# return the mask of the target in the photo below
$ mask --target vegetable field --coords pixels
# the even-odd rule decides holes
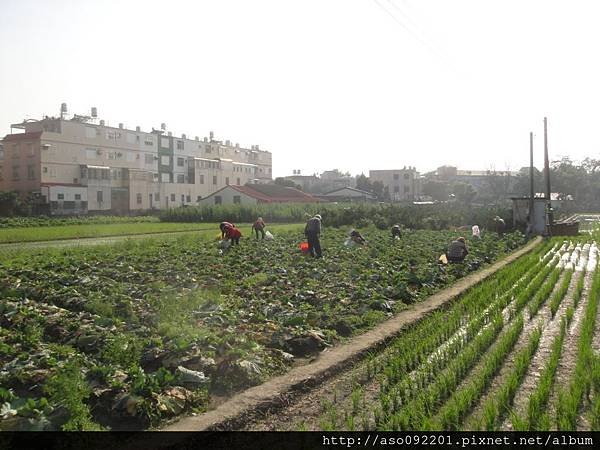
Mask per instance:
[[[189,236],[166,240],[155,239],[82,249],[13,252],[2,260],[0,274],[0,428],[6,430],[146,429],[185,413],[201,413],[224,397],[281,373],[326,348],[355,335],[523,244],[523,236],[517,233],[502,237],[485,233],[482,239],[469,243],[471,251],[464,264],[439,267],[436,260],[456,234],[448,231],[407,231],[399,241],[392,241],[388,233],[372,226],[362,230],[369,243],[364,249],[344,246],[348,230],[326,229],[323,237],[324,259],[312,261],[297,249],[302,236],[298,231],[279,232],[271,243],[242,238],[242,245],[221,255],[215,243]],[[436,402],[455,389],[435,387],[425,398],[415,396],[415,385],[428,386],[438,371],[447,366],[462,373],[478,360],[477,354],[510,329],[513,337],[526,324],[519,314],[531,307],[532,288],[526,288],[527,296],[515,303],[502,295],[490,305],[472,293],[450,316],[436,315],[408,335],[410,345],[398,346],[398,354],[388,361],[372,360],[370,380],[383,376],[381,411],[368,416],[375,426],[393,428],[415,423],[427,407],[426,401]],[[512,284],[542,286],[558,272],[531,257],[498,281],[508,292],[514,292]],[[410,417],[401,416],[398,399],[420,405]],[[427,364],[411,382],[404,376]],[[585,285],[581,305],[587,304],[589,287]],[[446,355],[463,355],[452,364]],[[566,316],[560,304],[555,317]],[[426,356],[435,350],[440,358]],[[502,351],[513,348],[508,341]]]
[[[548,241],[531,254],[521,257],[463,295],[445,310],[434,313],[401,334],[381,353],[372,355],[341,378],[332,380],[288,411],[249,426],[253,429],[376,430],[596,430],[600,428],[600,322],[598,318],[598,303],[600,299],[600,272],[597,268],[598,247],[595,241],[600,236],[587,234],[569,241],[556,238]]]

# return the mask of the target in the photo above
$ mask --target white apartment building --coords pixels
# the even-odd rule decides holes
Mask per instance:
[[[389,199],[394,202],[407,201],[417,201],[421,194],[421,190],[419,172],[417,172],[415,167],[405,167],[403,169],[389,170],[370,170],[369,175],[370,182],[378,181],[382,183],[386,192],[389,196]]]
[[[196,205],[201,199],[226,186],[270,182],[272,178],[272,154],[253,145],[249,150],[233,143],[215,140],[211,131],[210,138],[189,138],[185,135],[177,137],[164,130],[141,131],[139,126],[134,130],[124,128],[122,124],[117,127],[107,126],[101,119],[97,124],[95,118],[77,115],[70,119],[47,117],[41,120],[28,120],[11,126],[11,133],[0,142],[0,191],[16,190],[22,195],[35,194],[50,214],[82,214],[93,212],[125,213],[187,205]],[[13,128],[25,131],[12,134]]]

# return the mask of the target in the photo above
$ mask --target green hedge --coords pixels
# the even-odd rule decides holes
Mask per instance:
[[[230,221],[234,223],[244,223],[253,222],[260,215],[267,223],[280,222],[302,222],[317,212],[322,216],[324,225],[337,227],[347,225],[366,226],[372,224],[382,229],[397,223],[409,228],[438,230],[450,227],[477,224],[481,227],[491,227],[493,217],[497,215],[503,218],[509,227],[512,222],[512,211],[506,208],[492,207],[472,207],[451,203],[428,205],[370,204],[288,204],[240,205],[214,205],[174,208],[163,212],[160,216],[160,221],[171,222],[213,222]]]

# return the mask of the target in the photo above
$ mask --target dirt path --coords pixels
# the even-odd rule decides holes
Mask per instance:
[[[523,248],[491,266],[463,278],[450,287],[441,291],[422,302],[416,304],[368,332],[356,337],[349,343],[321,353],[315,361],[307,365],[296,368],[282,376],[274,378],[262,385],[251,388],[232,398],[216,409],[195,417],[187,417],[162,429],[170,431],[229,430],[242,428],[269,413],[283,416],[282,408],[294,408],[299,397],[310,399],[309,404],[319,405],[325,392],[330,392],[337,381],[340,388],[348,389],[347,373],[333,380],[333,377],[347,370],[371,352],[380,350],[395,337],[407,326],[413,323],[457,297],[473,286],[528,252],[542,241],[538,238]],[[304,415],[309,414],[303,409],[297,409]]]

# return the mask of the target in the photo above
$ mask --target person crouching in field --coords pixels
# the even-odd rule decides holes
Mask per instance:
[[[240,237],[242,237],[241,231],[233,225],[225,228],[225,239],[226,239],[230,240],[231,244],[231,246],[238,245],[239,245],[239,241]]]
[[[318,214],[308,220],[306,224],[304,232],[308,242],[308,249],[309,253],[312,257],[321,258],[322,256],[322,250],[320,244],[321,220],[321,216]]]
[[[462,263],[469,252],[467,247],[465,237],[460,237],[454,241],[452,241],[448,248],[447,254],[446,255],[448,262],[455,263]]]
[[[361,245],[365,245],[366,241],[362,235],[356,230],[352,230],[350,234],[350,240],[356,244]]]
[[[227,229],[231,227],[235,227],[235,225],[231,223],[224,221],[225,222],[221,222],[221,223],[219,226],[221,233],[221,239],[223,239],[225,238]]]
[[[400,225],[396,224],[394,225],[393,225],[391,229],[391,233],[392,239],[400,239],[401,237],[401,230]]]
[[[256,238],[258,241],[259,233],[261,233],[263,241],[265,238],[265,229],[266,225],[262,218],[263,217],[258,217],[258,218],[254,223],[252,227],[252,228],[256,234]]]

